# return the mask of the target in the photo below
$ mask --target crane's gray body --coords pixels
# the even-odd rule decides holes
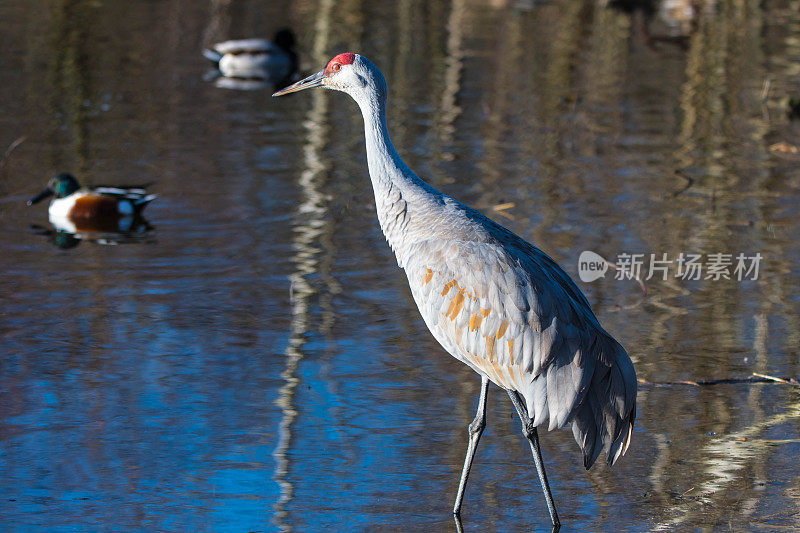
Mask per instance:
[[[632,362],[623,347],[603,329],[582,292],[562,269],[542,251],[475,210],[438,191],[417,177],[398,155],[389,138],[385,117],[386,85],[380,71],[360,55],[355,61],[364,63],[360,77],[365,83],[365,90],[346,90],[357,101],[364,117],[368,163],[380,226],[401,267],[405,270],[415,302],[434,337],[453,356],[504,389],[518,391],[537,427],[549,420],[549,430],[572,423],[573,436],[583,451],[587,469],[604,449],[611,464],[625,451],[630,441],[635,412],[637,382]]]
[[[573,434],[584,454],[584,464],[588,469],[604,449],[611,465],[629,446],[636,409],[637,379],[629,354],[601,326],[584,295],[564,271],[543,252],[480,213],[429,186],[411,171],[392,146],[386,123],[386,82],[379,69],[361,55],[346,52],[332,58],[324,69],[275,93],[274,97],[319,86],[348,93],[358,104],[364,117],[368,165],[380,226],[406,275],[416,303],[427,325],[437,340],[449,353],[482,375],[478,412],[468,427],[469,443],[453,513],[458,517],[475,450],[485,424],[485,406],[489,380],[506,390],[522,421],[523,433],[529,441],[554,528],[560,525],[542,460],[537,427],[549,420],[549,429],[572,425]]]

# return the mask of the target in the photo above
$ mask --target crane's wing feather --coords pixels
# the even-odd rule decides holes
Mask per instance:
[[[635,413],[636,379],[632,364],[624,349],[602,328],[582,293],[565,272],[544,253],[507,230],[497,242],[426,240],[410,245],[404,265],[413,294],[425,321],[438,341],[453,355],[504,388],[518,391],[524,398],[530,415],[537,426],[549,419],[549,430],[572,422],[574,437],[583,450],[587,469],[605,448],[611,464],[627,446]]]

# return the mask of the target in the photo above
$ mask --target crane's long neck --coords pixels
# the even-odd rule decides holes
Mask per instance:
[[[404,244],[413,236],[409,235],[408,226],[413,215],[409,202],[424,202],[426,198],[435,195],[436,191],[426,184],[414,174],[397,153],[389,137],[386,116],[386,100],[378,97],[356,98],[361,109],[365,125],[366,149],[369,172],[374,192],[379,223],[388,243],[398,256],[398,261],[403,267],[403,258],[401,254]]]

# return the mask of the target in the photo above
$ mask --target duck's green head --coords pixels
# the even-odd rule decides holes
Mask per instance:
[[[74,176],[68,173],[60,173],[49,181],[48,188],[53,191],[56,198],[63,198],[71,195],[81,187]]]
[[[49,181],[46,189],[26,203],[32,205],[54,194],[56,198],[63,198],[69,196],[79,189],[80,187],[75,177],[68,173],[61,173],[54,177]]]

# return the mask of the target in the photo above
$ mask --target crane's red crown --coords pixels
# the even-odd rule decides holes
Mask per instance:
[[[332,58],[329,62],[325,69],[325,73],[328,74],[335,72],[339,69],[341,65],[348,65],[353,63],[355,59],[356,54],[352,53],[341,53]]]

